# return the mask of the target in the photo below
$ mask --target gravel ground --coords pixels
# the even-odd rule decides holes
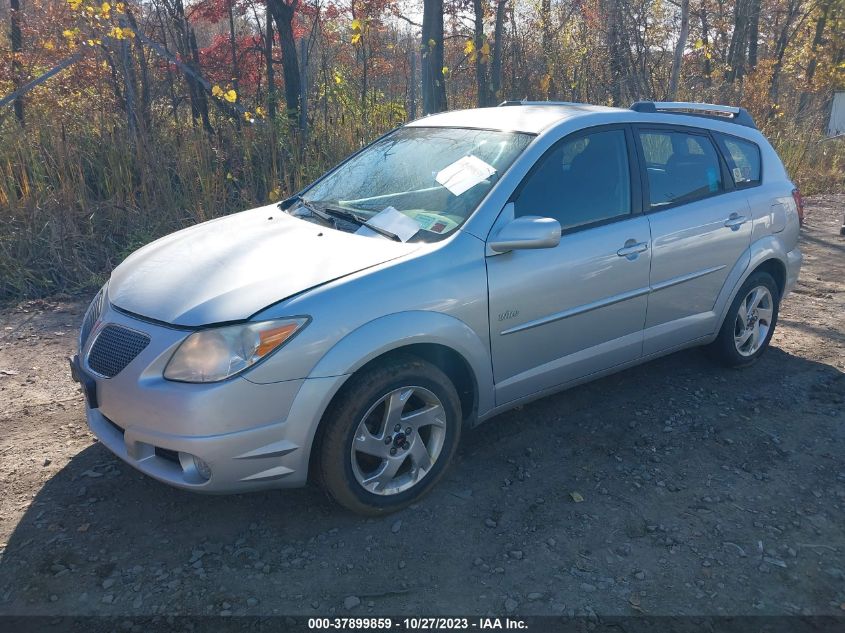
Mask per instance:
[[[0,312],[0,614],[88,615],[223,614],[367,615],[372,614],[575,614],[579,615],[680,614],[845,614],[845,238],[839,238],[845,195],[810,199],[802,243],[806,262],[797,288],[784,304],[772,347],[754,367],[740,371],[717,368],[699,349],[682,352],[504,414],[465,435],[459,459],[440,486],[420,504],[385,519],[362,519],[334,507],[314,488],[227,497],[206,497],[171,489],[133,471],[96,443],[85,426],[82,399],[66,368],[84,305],[78,300],[37,301]]]

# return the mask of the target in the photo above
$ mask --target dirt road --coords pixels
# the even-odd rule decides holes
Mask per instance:
[[[82,399],[66,368],[84,305],[77,301],[34,301],[0,314],[0,614],[396,614],[844,614],[845,605],[845,238],[838,237],[845,195],[810,199],[803,241],[805,264],[798,287],[784,304],[772,348],[753,368],[737,372],[714,366],[700,350],[685,351],[507,413],[465,435],[460,457],[442,484],[420,504],[384,520],[360,519],[329,504],[317,490],[307,489],[228,497],[205,497],[171,489],[129,469],[96,443],[85,427]]]

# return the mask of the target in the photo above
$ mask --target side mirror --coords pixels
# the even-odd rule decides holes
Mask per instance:
[[[489,241],[488,246],[493,252],[504,253],[512,250],[527,249],[540,249],[556,247],[560,243],[561,235],[561,224],[556,220],[551,218],[535,216],[523,216],[506,223]]]

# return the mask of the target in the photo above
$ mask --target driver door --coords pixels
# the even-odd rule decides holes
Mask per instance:
[[[651,240],[648,220],[641,213],[641,191],[631,132],[627,126],[603,126],[568,136],[550,149],[538,162],[517,189],[504,212],[515,217],[530,215],[549,217],[559,220],[563,233],[558,247],[533,250],[516,250],[487,256],[491,346],[497,405],[502,405],[641,357],[649,287]]]

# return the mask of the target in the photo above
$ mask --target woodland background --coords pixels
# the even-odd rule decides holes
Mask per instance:
[[[21,95],[0,104],[0,301],[90,288],[102,282],[105,272],[140,245],[183,226],[286,197],[366,142],[410,119],[446,109],[493,105],[505,99],[565,100],[624,106],[638,99],[703,101],[744,105],[776,147],[805,195],[845,189],[845,139],[824,140],[824,131],[834,91],[845,89],[845,0],[128,0],[0,0],[0,96]],[[58,68],[58,72],[29,89],[29,83]]]

